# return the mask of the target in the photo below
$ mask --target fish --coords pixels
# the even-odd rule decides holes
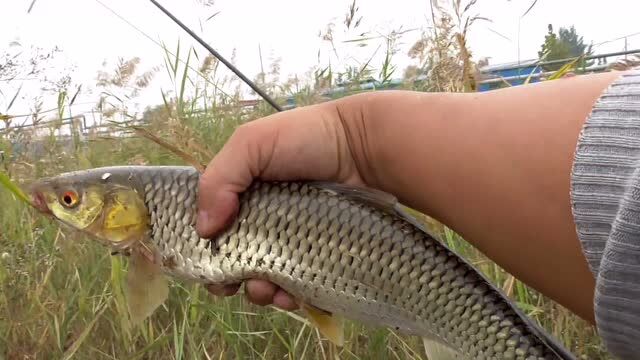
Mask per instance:
[[[128,258],[127,301],[131,322],[138,324],[152,315],[169,295],[169,279],[191,283],[223,285],[236,284],[248,279],[264,279],[276,284],[295,298],[301,312],[322,335],[337,346],[344,346],[344,320],[349,319],[373,327],[387,327],[399,333],[421,338],[429,360],[476,359],[567,360],[576,358],[558,341],[519,309],[516,304],[469,262],[452,250],[391,194],[373,188],[322,181],[254,181],[239,197],[239,211],[227,227],[213,238],[200,238],[195,229],[200,173],[195,167],[178,165],[138,166],[112,166],[73,171],[36,180],[29,186],[28,193],[39,212],[60,224],[103,244],[116,256]]]

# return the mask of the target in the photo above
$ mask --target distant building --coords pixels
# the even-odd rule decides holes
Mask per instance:
[[[479,68],[480,78],[479,80],[478,91],[484,91],[493,90],[499,88],[524,84],[527,79],[531,83],[540,81],[540,75],[543,70],[538,65],[539,59],[531,59],[493,65],[489,65]]]
[[[551,65],[563,65],[576,59],[574,58],[560,59],[542,62],[538,59],[530,59],[498,64],[488,65],[488,57],[479,61],[477,67],[477,91],[482,92],[507,87],[539,82],[544,80],[555,73],[554,71],[545,71],[543,66],[548,69]],[[331,88],[321,92],[320,96],[327,100],[335,99],[345,96],[366,91],[400,89],[411,86],[402,78],[390,79],[383,83],[370,78],[353,83],[337,83]],[[576,74],[581,74],[606,71],[615,59],[629,56],[635,54],[640,54],[640,49],[598,54],[585,57],[588,63],[585,67],[579,67],[575,69]],[[297,107],[296,97],[292,95],[285,98],[284,110]],[[424,83],[428,77],[423,74],[413,80],[414,85]],[[257,102],[261,100],[250,100]]]
[[[549,65],[563,65],[569,63],[576,58],[567,58],[547,61],[541,61],[537,59],[524,60],[492,65],[485,65],[479,67],[478,91],[487,91],[504,87],[521,85],[526,82],[533,83],[541,81],[555,73],[554,71],[544,71],[543,66],[548,68]],[[583,58],[588,61],[585,67],[578,66],[575,70],[579,74],[592,73],[606,71],[618,60],[624,59],[635,54],[640,54],[640,49],[590,55]]]

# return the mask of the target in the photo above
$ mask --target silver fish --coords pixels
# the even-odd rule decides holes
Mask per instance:
[[[520,359],[524,360],[575,359],[573,355],[529,318],[495,286],[470,264],[439,241],[391,195],[379,191],[326,182],[256,182],[240,196],[240,212],[226,231],[211,239],[200,238],[195,231],[199,173],[192,167],[168,166],[117,166],[67,173],[38,181],[30,187],[36,206],[45,214],[104,243],[116,252],[130,255],[129,290],[128,295],[131,315],[137,322],[151,315],[167,296],[166,276],[206,284],[232,284],[251,278],[267,279],[294,296],[310,320],[325,336],[339,346],[343,343],[341,319],[346,318],[372,326],[386,326],[401,333],[422,337],[429,359]]]

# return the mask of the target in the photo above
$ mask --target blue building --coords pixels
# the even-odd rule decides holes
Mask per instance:
[[[543,70],[538,64],[539,59],[526,60],[485,66],[479,69],[480,77],[478,87],[478,91],[486,91],[509,86],[522,85],[528,80],[529,83],[538,82]]]

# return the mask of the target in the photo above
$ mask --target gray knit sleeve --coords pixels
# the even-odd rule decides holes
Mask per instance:
[[[595,315],[598,331],[610,353],[621,359],[638,359],[640,352],[640,70],[626,71],[606,89],[593,107],[578,139],[571,177],[571,205],[578,235],[583,251],[596,280],[596,290],[594,302]]]

